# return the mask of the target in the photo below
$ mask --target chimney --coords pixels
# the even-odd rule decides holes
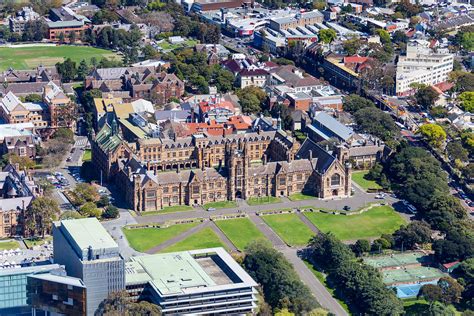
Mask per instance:
[[[309,159],[312,160],[313,159],[313,155],[312,150],[309,150]]]
[[[267,156],[265,153],[263,156],[263,165],[266,165],[267,163]]]

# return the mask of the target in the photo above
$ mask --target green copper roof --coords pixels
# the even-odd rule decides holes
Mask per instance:
[[[122,139],[121,138],[118,134],[114,134],[111,127],[107,124],[105,124],[101,130],[100,130],[96,136],[95,140],[98,145],[103,151],[107,153],[112,152],[122,143]]]

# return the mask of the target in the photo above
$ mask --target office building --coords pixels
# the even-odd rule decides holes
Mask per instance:
[[[87,315],[94,315],[99,305],[110,293],[119,291],[125,288],[125,281],[124,274],[125,268],[123,259],[119,253],[119,248],[117,244],[99,222],[96,218],[83,218],[85,219],[67,220],[53,223],[53,236],[54,254],[55,262],[65,266],[68,277],[69,276],[81,279],[86,287]]]
[[[430,49],[428,41],[420,40],[410,41],[407,45],[407,51],[405,56],[399,56],[399,60],[397,65],[396,80],[396,94],[399,96],[408,95],[414,93],[415,91],[412,84],[417,84],[434,85],[448,80],[448,75],[453,69],[453,55],[448,53],[444,54],[439,53],[435,53]]]
[[[257,284],[223,248],[211,248],[205,249],[163,254],[159,254],[134,257],[126,264],[126,281],[127,291],[133,299],[145,299],[160,306],[164,315],[181,315],[185,314],[200,315],[206,314],[227,315],[252,314],[256,307]]]
[[[4,316],[8,316],[31,315],[31,308],[27,302],[27,277],[31,275],[36,275],[48,273],[54,271],[60,273],[61,267],[57,264],[48,264],[46,265],[42,265],[14,268],[4,268],[0,270],[0,315]]]

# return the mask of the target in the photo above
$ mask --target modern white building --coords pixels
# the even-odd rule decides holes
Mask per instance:
[[[130,262],[126,262],[126,285],[127,291],[133,299],[143,299],[148,300],[160,306],[164,315],[238,315],[251,314],[255,311],[256,305],[257,284],[229,254],[222,248],[211,248],[206,249],[132,257]]]
[[[400,96],[412,94],[414,90],[411,86],[414,83],[430,85],[434,85],[448,80],[448,75],[453,69],[453,55],[448,53],[441,53],[433,52],[429,47],[429,42],[422,40],[416,40],[414,41],[410,41],[407,46],[407,51],[405,56],[399,56],[399,60],[397,65],[396,80],[396,94]]]

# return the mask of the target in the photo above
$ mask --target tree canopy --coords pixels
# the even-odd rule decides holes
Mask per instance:
[[[445,131],[440,125],[436,124],[424,124],[419,128],[418,133],[420,133],[432,146],[440,148],[442,145],[446,140],[447,135]]]

